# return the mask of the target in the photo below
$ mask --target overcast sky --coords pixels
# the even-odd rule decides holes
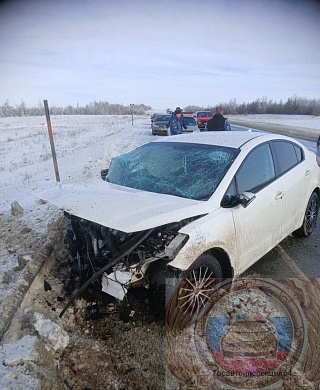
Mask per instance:
[[[274,0],[174,0],[170,1],[140,0],[64,0],[26,0],[20,1],[13,0],[0,3],[0,105],[7,99],[14,106],[24,100],[28,106],[37,106],[39,101],[49,99],[49,105],[84,105],[95,100],[103,100],[112,103],[143,103],[156,108],[183,107],[189,104],[204,105],[228,101],[234,98],[239,102],[250,101],[263,96],[273,100],[285,100],[294,94],[309,98],[320,98],[320,3],[315,1]]]

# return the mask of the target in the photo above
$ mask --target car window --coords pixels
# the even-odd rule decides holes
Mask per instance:
[[[196,123],[194,118],[192,117],[183,117],[183,120],[184,124],[188,126],[188,125],[191,126],[196,126]]]
[[[246,159],[243,164],[238,171],[236,175],[236,179],[238,194],[240,194],[246,191],[255,193],[275,178],[275,172],[273,160],[269,144],[263,144],[252,151]]]
[[[155,121],[169,121],[170,117],[168,114],[168,116],[164,115],[165,116],[156,116]]]
[[[297,156],[298,162],[302,161],[304,159],[304,155],[302,150],[299,146],[295,145],[294,144],[294,148]]]
[[[177,142],[154,142],[142,146],[126,154],[113,158],[110,167],[106,180],[112,183],[127,187],[153,192],[183,197],[198,200],[208,200],[215,190],[239,153],[238,149],[213,145],[209,145]]]
[[[197,112],[197,117],[205,118],[206,117],[211,117],[213,116],[211,112],[199,112],[198,114]]]
[[[301,161],[301,149],[300,151],[300,155],[298,160],[297,152],[293,143],[286,141],[273,141],[272,143],[272,147],[276,158],[278,163],[279,173],[280,175],[287,171],[298,163],[298,161]]]

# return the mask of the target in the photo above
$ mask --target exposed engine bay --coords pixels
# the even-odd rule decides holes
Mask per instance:
[[[163,272],[167,268],[166,264],[170,262],[188,240],[188,235],[178,233],[181,228],[196,218],[189,218],[179,222],[170,224],[141,232],[127,233],[100,225],[82,218],[65,213],[67,222],[67,241],[79,275],[79,289],[87,282],[94,279],[90,284],[96,289],[119,299],[123,299],[129,288],[143,286],[148,288],[153,283],[159,283],[158,273]]]

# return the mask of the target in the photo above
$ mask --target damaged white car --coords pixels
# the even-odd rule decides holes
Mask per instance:
[[[240,274],[293,232],[305,236],[309,235],[315,228],[319,209],[320,187],[320,169],[316,162],[316,156],[297,141],[287,137],[256,132],[212,132],[169,137],[149,143],[113,159],[109,169],[102,172],[103,179],[92,184],[81,185],[63,184],[41,196],[63,209],[71,222],[72,236],[75,244],[74,257],[82,274],[82,286],[75,296],[79,296],[88,285],[92,285],[110,295],[123,299],[128,289],[135,286],[160,287],[164,285],[166,278],[192,275],[195,295],[202,278],[234,277]]]

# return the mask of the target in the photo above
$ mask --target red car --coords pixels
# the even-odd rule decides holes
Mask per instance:
[[[195,114],[196,119],[198,127],[201,131],[201,129],[205,129],[206,125],[206,124],[213,116],[212,112],[208,111],[197,111]]]

